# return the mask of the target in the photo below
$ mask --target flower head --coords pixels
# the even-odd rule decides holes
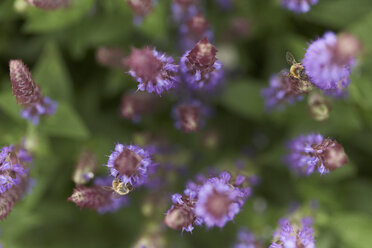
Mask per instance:
[[[325,138],[319,134],[310,134],[308,135],[302,135],[294,139],[289,143],[288,148],[290,149],[290,153],[286,159],[292,169],[303,175],[309,175],[313,173],[316,168],[320,174],[327,173],[348,163],[348,159],[343,147],[336,141],[329,138]]]
[[[160,96],[162,92],[167,91],[176,86],[176,79],[177,67],[174,63],[174,59],[158,52],[154,49],[150,49],[149,47],[146,47],[142,49],[137,49],[133,48],[130,56],[126,60],[126,64],[130,69],[129,74],[136,79],[139,84],[137,89],[141,91],[146,91],[150,93],[155,92]]]
[[[35,83],[29,70],[24,63],[20,60],[10,60],[9,64],[10,72],[10,77],[12,85],[13,94],[16,98],[18,104],[22,105],[21,115],[22,117],[31,121],[35,125],[39,123],[40,116],[47,115],[52,115],[56,112],[57,104],[47,97],[42,96],[40,87]]]
[[[205,184],[200,187],[198,195],[198,200],[195,207],[195,211],[196,215],[204,220],[205,224],[209,227],[217,226],[222,228],[227,222],[233,220],[234,216],[241,211],[240,199],[243,197],[243,193],[239,190],[229,185],[227,181],[219,178],[213,178],[208,180]]]
[[[313,222],[311,218],[304,218],[298,223],[292,223],[287,219],[283,219],[279,221],[280,227],[280,231],[274,234],[274,241],[269,248],[315,248],[314,231],[312,227],[312,222]]]
[[[289,72],[288,70],[282,70],[279,74],[273,75],[270,79],[270,83],[269,87],[262,90],[262,94],[265,99],[265,104],[268,109],[278,108],[282,108],[285,103],[293,104],[297,101],[302,100],[304,95],[308,92],[308,89],[302,85],[301,81],[295,79],[288,76]]]
[[[314,5],[318,3],[318,0],[282,0],[282,4],[284,7],[297,13],[304,13],[309,11],[312,4],[313,5]]]
[[[124,183],[129,183],[133,186],[139,186],[145,183],[145,181],[150,173],[152,173],[154,164],[153,163],[150,156],[150,153],[139,147],[140,146],[132,145],[125,146],[121,144],[117,144],[113,153],[109,157],[108,162],[106,166],[110,168],[111,175],[119,179]]]
[[[247,229],[245,228],[240,228],[237,237],[237,242],[234,246],[234,248],[259,248],[263,247],[263,245],[260,241],[256,240],[255,236]]]
[[[175,106],[173,109],[173,116],[175,120],[175,126],[179,129],[186,133],[190,132],[194,132],[198,131],[204,126],[206,118],[210,115],[210,109],[197,100],[185,102]]]
[[[304,66],[307,74],[312,83],[323,90],[330,91],[335,91],[337,93],[348,86],[350,82],[349,78],[351,71],[355,64],[355,58],[361,47],[360,43],[354,36],[346,34],[341,35],[338,37],[332,32],[326,32],[323,37],[313,42],[308,48],[303,61]]]
[[[200,41],[189,51],[187,51],[181,59],[180,64],[180,68],[185,82],[193,89],[201,89],[209,91],[215,90],[220,84],[222,80],[223,76],[222,64],[216,59],[217,49],[209,42],[207,38],[205,38]]]
[[[55,10],[61,8],[65,8],[69,6],[69,0],[26,0],[26,2],[30,5],[34,6],[41,9],[48,10]]]

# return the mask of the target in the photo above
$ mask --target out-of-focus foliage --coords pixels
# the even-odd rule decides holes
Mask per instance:
[[[216,107],[215,114],[204,130],[197,134],[182,134],[174,128],[170,113],[174,98],[162,97],[163,106],[160,111],[136,124],[120,118],[119,109],[122,93],[136,89],[136,82],[122,71],[101,67],[95,60],[95,50],[102,45],[122,48],[128,55],[131,47],[156,46],[158,50],[178,58],[185,52],[177,49],[178,30],[171,18],[170,0],[159,0],[154,12],[144,20],[142,26],[133,26],[133,15],[124,0],[75,0],[68,9],[47,12],[20,4],[21,0],[1,0],[0,8],[0,145],[19,142],[25,135],[36,148],[34,165],[30,174],[37,180],[33,192],[17,205],[9,217],[0,226],[0,242],[6,248],[81,247],[131,247],[148,228],[151,218],[139,211],[149,190],[143,189],[131,194],[131,204],[114,214],[99,215],[95,212],[79,209],[66,200],[74,187],[71,177],[79,152],[85,148],[91,149],[104,164],[116,141],[129,144],[145,132],[166,139],[181,150],[174,162],[186,165],[187,175],[176,179],[173,186],[168,188],[169,192],[181,192],[187,178],[212,166],[228,169],[239,158],[247,156],[262,181],[234,223],[228,223],[224,230],[197,228],[191,236],[165,228],[164,234],[168,247],[229,247],[233,245],[238,227],[245,226],[269,242],[278,219],[285,214],[288,206],[294,201],[305,204],[315,199],[320,204],[315,219],[317,247],[370,248],[372,243],[372,152],[372,0],[320,0],[309,13],[297,15],[281,8],[277,0],[234,0],[235,7],[228,11],[220,9],[214,0],[200,0],[214,31],[216,48],[230,46],[229,52],[237,57],[226,79],[226,85],[220,97],[213,102]],[[270,75],[286,67],[285,53],[290,50],[298,59],[302,58],[309,42],[321,36],[327,30],[351,32],[363,41],[363,53],[353,74],[348,98],[334,101],[328,122],[316,122],[309,116],[305,102],[288,107],[283,111],[268,113],[264,111],[260,90],[267,85]],[[342,142],[350,160],[349,164],[329,175],[324,176],[314,175],[307,178],[298,178],[291,174],[283,162],[284,143],[299,133],[318,132]],[[9,59],[22,59],[30,68],[36,80],[42,87],[44,93],[60,103],[56,115],[44,119],[37,128],[19,117],[19,108],[11,94],[8,66]],[[226,34],[233,17],[247,17],[251,23],[250,37],[237,39]],[[214,148],[203,147],[203,138],[208,130],[216,130],[220,136],[218,146]],[[156,209],[155,218],[160,227],[165,209],[171,205],[169,196],[166,208]],[[106,174],[106,170],[101,166],[99,173]]]

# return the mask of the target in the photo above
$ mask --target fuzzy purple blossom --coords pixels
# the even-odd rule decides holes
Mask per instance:
[[[243,181],[238,185],[233,182],[237,180],[232,180],[231,175],[227,172],[223,172],[217,177],[207,178],[202,175],[197,176],[196,180],[188,183],[183,195],[179,194],[174,194],[172,197],[173,205],[167,213],[165,220],[165,224],[172,229],[191,232],[194,228],[195,225],[202,225],[203,223],[208,227],[218,226],[222,228],[227,222],[233,220],[234,216],[239,213],[245,201],[250,196],[250,190],[243,186]]]
[[[53,101],[47,97],[42,96],[40,87],[35,83],[29,70],[25,64],[20,60],[10,60],[9,63],[10,73],[10,77],[12,85],[13,95],[16,97],[17,103],[21,105],[21,116],[36,125],[39,124],[40,116],[49,115],[53,115],[56,111],[57,103]]]
[[[271,244],[269,248],[315,248],[314,231],[312,227],[313,222],[312,218],[304,218],[298,223],[291,223],[289,219],[282,219],[279,221],[280,227],[280,231],[274,232],[274,240],[272,244]]]
[[[30,182],[28,165],[31,161],[30,155],[24,150],[22,146],[6,146],[1,149],[0,156],[0,195],[1,193],[0,202],[0,220],[5,219],[10,213],[13,207],[28,191]]]
[[[180,61],[180,69],[185,82],[191,89],[200,90],[210,91],[214,91],[221,85],[223,77],[223,72],[222,65],[216,57],[217,49],[209,42],[207,38],[203,38],[189,51],[184,54]]]
[[[177,129],[181,130],[186,133],[199,131],[205,124],[206,119],[208,118],[211,112],[210,108],[200,102],[200,101],[195,100],[189,101],[176,105],[173,109],[172,114],[175,121],[175,125]]]
[[[183,23],[187,21],[188,19],[197,14],[198,10],[198,7],[197,7],[199,0],[173,0],[172,3],[171,9],[172,11],[172,15],[174,20],[179,23]]]
[[[285,104],[293,104],[297,101],[303,100],[305,94],[308,93],[308,88],[303,86],[300,81],[290,77],[288,70],[282,70],[279,74],[273,75],[270,79],[269,87],[262,90],[262,95],[265,100],[266,109],[271,110],[276,108],[283,109]]]
[[[108,162],[105,166],[110,167],[110,172],[112,176],[121,180],[124,184],[128,183],[135,187],[141,186],[147,179],[149,175],[153,173],[154,167],[154,163],[153,163],[149,152],[135,145],[130,145],[126,146],[121,144],[117,144],[114,151],[110,154]]]
[[[142,49],[137,49],[133,48],[131,53],[129,57],[125,60],[125,64],[130,68],[129,75],[136,79],[139,84],[137,89],[141,91],[146,91],[150,93],[155,92],[160,95],[164,92],[176,87],[177,79],[176,75],[178,68],[174,61],[172,57],[168,57],[164,54],[160,53],[154,49],[150,49],[148,46]]]
[[[282,5],[286,8],[297,13],[304,13],[309,11],[312,4],[313,5],[314,5],[318,3],[318,0],[282,0]]]
[[[316,169],[321,174],[327,173],[340,167],[348,163],[348,159],[343,147],[336,141],[329,138],[325,138],[319,134],[311,134],[307,135],[302,135],[294,139],[289,142],[288,146],[290,153],[286,158],[286,160],[292,169],[302,175],[311,175]]]
[[[353,36],[349,34],[342,34],[338,36],[332,32],[326,32],[323,37],[310,44],[302,61],[307,74],[311,82],[319,88],[326,91],[337,91],[334,93],[338,94],[350,84],[350,76],[352,68],[356,65],[355,58],[361,48],[359,41]]]
[[[70,2],[69,0],[26,0],[26,2],[30,5],[34,6],[41,9],[48,10],[55,10],[61,8],[65,8],[69,6]]]
[[[262,248],[264,247],[262,243],[258,240],[256,239],[255,235],[245,228],[240,228],[237,237],[237,241],[235,245],[234,244],[234,248]]]

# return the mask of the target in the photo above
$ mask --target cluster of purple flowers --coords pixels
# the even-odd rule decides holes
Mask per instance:
[[[25,149],[21,146],[17,147],[13,146],[6,146],[1,149],[0,156],[0,220],[5,219],[10,213],[13,207],[24,195],[27,190],[30,181],[29,176],[29,165],[32,159]]]
[[[282,0],[282,5],[286,8],[297,13],[304,13],[309,11],[312,4],[313,5],[314,5],[318,3],[318,0]]]
[[[273,237],[274,241],[269,248],[315,248],[314,231],[312,227],[313,223],[313,219],[309,217],[303,218],[299,221],[292,221],[292,222],[288,219],[281,219],[279,222],[280,226],[280,230],[275,232]]]
[[[227,172],[222,172],[218,177],[206,178],[202,176],[198,177],[196,182],[189,182],[183,194],[174,194],[172,197],[173,204],[167,213],[164,221],[167,226],[176,230],[192,232],[194,225],[200,225],[204,224],[209,228],[216,226],[221,228],[225,226],[226,223],[234,219],[234,216],[240,212],[246,200],[251,195],[251,188],[247,184],[247,178],[239,174],[233,181],[231,175]]]
[[[352,69],[356,63],[356,57],[361,50],[361,45],[359,40],[351,34],[343,33],[337,36],[334,32],[326,32],[323,37],[311,43],[307,50],[302,63],[297,63],[295,66],[303,69],[299,78],[293,77],[290,72],[283,70],[280,74],[272,77],[270,81],[270,86],[262,91],[268,108],[272,109],[276,107],[282,107],[284,103],[291,103],[304,98],[304,95],[312,90],[311,85],[315,86],[326,94],[336,96],[344,95],[346,89],[350,82],[350,76]],[[301,86],[308,86],[304,88]]]
[[[310,134],[308,135],[302,135],[290,141],[288,145],[290,152],[286,159],[292,170],[293,170],[303,175],[310,175],[316,170],[321,174],[328,173],[348,163],[348,159],[345,153],[343,146],[336,141],[329,138],[325,138],[319,134]]]
[[[237,241],[235,245],[234,244],[234,248],[264,248],[263,243],[256,239],[255,235],[245,228],[240,228],[237,237]]]
[[[40,86],[35,83],[29,70],[25,64],[20,60],[10,60],[9,64],[10,72],[10,77],[12,85],[13,94],[16,98],[18,104],[22,105],[21,116],[26,119],[27,119],[36,125],[39,123],[40,116],[49,115],[53,115],[56,111],[57,103],[51,100],[50,98],[42,96]]]

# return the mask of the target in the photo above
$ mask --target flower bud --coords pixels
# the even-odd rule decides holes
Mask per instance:
[[[326,121],[329,117],[329,116],[331,109],[329,101],[326,100],[324,96],[323,96],[319,93],[314,93],[309,96],[308,101],[308,105],[311,116],[317,121]]]
[[[88,151],[83,151],[80,155],[78,159],[78,162],[74,171],[73,176],[73,181],[78,185],[86,184],[89,181],[94,177],[94,174],[98,166],[98,162],[95,156],[92,152]]]

